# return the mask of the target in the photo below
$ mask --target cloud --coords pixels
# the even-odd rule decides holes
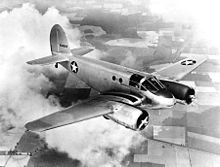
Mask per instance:
[[[193,36],[194,34],[194,40],[198,42],[202,40],[206,42],[208,46],[212,46],[216,47],[220,50],[220,37],[219,39],[220,34],[219,30],[220,28],[220,24],[218,20],[218,16],[220,15],[220,12],[218,7],[220,2],[217,0],[202,0],[204,1],[196,0],[192,0],[194,1],[188,0],[183,1],[181,0],[165,0],[163,1],[155,0],[150,2],[150,8],[153,13],[159,15],[165,19],[169,21],[180,23],[192,24],[194,29]]]
[[[10,11],[4,11],[0,13],[0,60],[0,135],[1,133],[0,144],[9,148],[7,149],[13,148],[21,135],[21,131],[25,129],[23,127],[26,122],[40,117],[58,110],[61,108],[59,103],[51,103],[51,101],[45,97],[45,93],[52,88],[57,86],[50,80],[50,76],[58,76],[62,74],[64,70],[61,68],[55,70],[50,67],[32,67],[26,64],[25,62],[32,59],[50,55],[49,35],[51,27],[57,23],[63,26],[71,40],[70,41],[73,46],[77,46],[79,42],[78,39],[80,34],[78,30],[74,30],[69,23],[68,19],[60,14],[58,10],[54,8],[49,8],[43,15],[31,4],[25,4]],[[19,134],[11,135],[9,130],[15,128]]]
[[[89,167],[98,166],[122,166],[121,163],[124,157],[130,152],[130,148],[135,147],[141,143],[145,139],[138,133],[125,128],[111,121],[106,120],[103,118],[93,118],[95,119],[88,120],[84,122],[81,122],[49,131],[46,132],[46,139],[50,146],[58,148],[58,150],[65,151],[74,159],[79,159],[84,166],[91,166]]]

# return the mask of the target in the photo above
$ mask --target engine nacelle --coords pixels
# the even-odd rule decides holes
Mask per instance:
[[[149,116],[148,112],[142,109],[134,107],[134,106],[126,104],[123,104],[120,108],[120,109],[113,113],[104,115],[105,120],[106,119],[110,119],[115,122],[130,129],[139,131],[142,130],[148,125],[149,121]]]
[[[195,95],[195,90],[192,88],[186,85],[172,81],[164,80],[160,80],[174,96],[176,99],[186,102],[188,104],[190,104],[191,103],[193,98]]]
[[[120,104],[118,108],[115,108],[115,111],[112,113],[104,115],[102,116],[106,119],[110,119],[115,122],[126,127],[127,128],[134,130],[142,130],[148,125],[149,121],[149,115],[147,111],[138,107],[139,103],[140,105],[143,99],[140,97],[123,93],[112,92],[108,92],[108,93],[101,94],[100,97],[106,99],[110,101],[114,101]]]

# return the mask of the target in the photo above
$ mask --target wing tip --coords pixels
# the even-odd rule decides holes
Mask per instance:
[[[36,131],[35,127],[34,129],[33,126],[32,127],[31,122],[29,122],[25,124],[24,127],[25,127],[27,131]]]
[[[43,123],[38,121],[38,120],[30,122],[29,122],[24,125],[24,127],[25,127],[27,131],[42,132],[46,130],[47,130],[47,125]]]

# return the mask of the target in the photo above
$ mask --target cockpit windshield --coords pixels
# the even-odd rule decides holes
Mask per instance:
[[[153,76],[149,78],[149,81],[155,85],[156,87],[160,88],[164,88],[163,84],[155,77]]]
[[[164,88],[164,87],[160,81],[157,81],[159,80],[155,77],[153,76],[149,78],[148,78],[142,83],[141,90],[147,90],[154,91],[154,92]]]
[[[154,91],[157,91],[159,89],[152,84],[152,83],[147,80],[146,80],[142,83],[141,90],[147,91],[146,90]]]
[[[159,90],[164,88],[163,84],[154,76],[151,76],[147,77],[137,74],[133,74],[130,79],[129,85],[145,91],[149,90],[150,91],[155,92]]]

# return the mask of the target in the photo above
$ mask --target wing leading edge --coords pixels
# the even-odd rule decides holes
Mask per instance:
[[[189,73],[199,66],[207,60],[207,56],[201,55],[191,54],[190,56],[169,66],[162,69],[154,73],[156,75],[158,75],[163,78],[168,79],[175,80],[179,80],[181,79]]]

